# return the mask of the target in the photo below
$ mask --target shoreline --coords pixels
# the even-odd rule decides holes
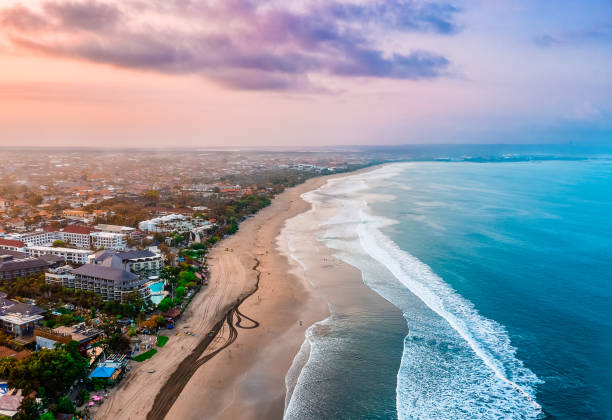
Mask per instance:
[[[347,176],[381,167],[376,165],[355,171],[313,178],[278,195],[270,205],[242,223],[237,233],[220,241],[211,251],[208,262],[211,273],[210,286],[198,293],[185,312],[175,331],[189,330],[199,336],[173,335],[155,357],[144,363],[134,364],[129,376],[113,391],[108,399],[94,414],[94,418],[106,419],[115,418],[131,419],[192,418],[282,418],[285,406],[285,377],[304,340],[306,328],[330,315],[327,304],[317,296],[310,285],[296,274],[287,256],[279,250],[277,240],[287,220],[312,208],[300,195],[324,185],[330,178]],[[216,327],[220,327],[218,334],[205,344],[205,335]],[[255,290],[258,273],[253,269],[258,261],[261,280],[259,290]],[[238,323],[226,322],[229,312],[238,317]],[[172,392],[160,394],[164,388]],[[238,335],[235,326],[242,328]],[[190,362],[193,370],[186,369]],[[206,365],[199,368],[205,359]],[[251,321],[259,324],[255,328]]]
[[[244,240],[238,236],[229,244],[238,243],[233,252],[248,253],[260,263],[261,282],[259,290],[245,301],[239,309],[260,323],[260,327],[252,331],[241,331],[232,347],[220,354],[195,373],[168,413],[168,418],[198,419],[202,418],[231,419],[282,418],[285,409],[287,388],[286,380],[287,374],[304,342],[307,329],[314,324],[327,318],[330,314],[327,300],[319,294],[299,271],[299,267],[291,260],[280,234],[286,226],[287,221],[312,209],[311,204],[301,198],[302,194],[320,188],[330,179],[372,170],[377,166],[351,172],[314,178],[287,190],[275,198],[270,207],[263,210],[255,218],[261,217],[255,230],[250,224],[243,234],[250,237],[254,245],[251,249],[244,244]],[[359,271],[345,264],[351,275],[360,278]],[[326,250],[326,257],[331,259],[331,250]],[[214,265],[209,265],[214,274]]]

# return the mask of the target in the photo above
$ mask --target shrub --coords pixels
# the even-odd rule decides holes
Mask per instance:
[[[166,336],[158,336],[157,339],[157,345],[158,347],[162,347],[168,342],[169,338]]]
[[[157,350],[156,349],[152,349],[140,354],[134,357],[133,360],[138,362],[142,362],[154,356],[157,352]]]

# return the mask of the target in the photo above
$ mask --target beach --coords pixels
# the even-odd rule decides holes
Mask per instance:
[[[212,249],[208,262],[211,274],[210,285],[197,294],[174,331],[168,331],[170,340],[153,358],[144,363],[134,363],[130,373],[95,414],[95,418],[150,419],[173,418],[193,419],[210,418],[232,419],[267,418],[281,418],[285,407],[285,377],[304,340],[306,329],[315,322],[325,319],[329,314],[327,303],[300,274],[294,262],[290,262],[279,235],[287,220],[310,209],[310,205],[299,197],[304,193],[320,187],[330,177],[322,177],[309,180],[278,195],[270,206],[244,221],[235,235],[225,238]],[[359,271],[337,260],[334,266],[325,261],[320,270],[334,270],[334,276],[359,276]],[[216,328],[220,329],[210,344],[205,342],[207,333]],[[238,313],[227,316],[242,298]],[[196,335],[175,335],[182,331],[188,331]],[[320,259],[330,258],[327,248],[324,255]]]

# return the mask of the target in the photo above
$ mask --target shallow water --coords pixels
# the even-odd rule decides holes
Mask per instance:
[[[612,299],[610,250],[612,243],[612,163],[604,161],[560,161],[533,163],[416,163],[389,165],[373,172],[336,179],[304,196],[316,209],[287,223],[295,238],[310,234],[335,251],[336,256],[361,270],[364,283],[402,312],[365,297],[350,305],[351,293],[344,293],[343,305],[332,307],[332,316],[309,330],[310,354],[287,409],[286,418],[472,418],[607,418],[612,411],[610,389],[612,337]],[[297,239],[293,244],[294,256],[307,255]],[[315,223],[320,229],[304,228]]]

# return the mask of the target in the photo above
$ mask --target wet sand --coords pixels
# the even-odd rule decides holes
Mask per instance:
[[[287,258],[287,250],[279,236],[287,220],[310,209],[310,204],[299,198],[302,194],[322,186],[331,177],[319,177],[287,190],[275,198],[270,206],[242,223],[238,232],[217,244],[211,252],[208,263],[211,272],[210,285],[197,294],[174,331],[166,331],[171,340],[152,358],[143,363],[132,363],[133,370],[95,413],[96,419],[197,419],[208,418],[231,419],[264,419],[283,418],[286,390],[285,377],[304,340],[306,329],[315,322],[325,319],[329,314],[328,303],[305,279],[296,263]],[[319,261],[317,276],[361,276],[357,270],[333,258],[325,246],[313,244],[313,257]],[[198,336],[175,335],[187,330]],[[215,337],[206,337],[210,330],[216,331]]]

